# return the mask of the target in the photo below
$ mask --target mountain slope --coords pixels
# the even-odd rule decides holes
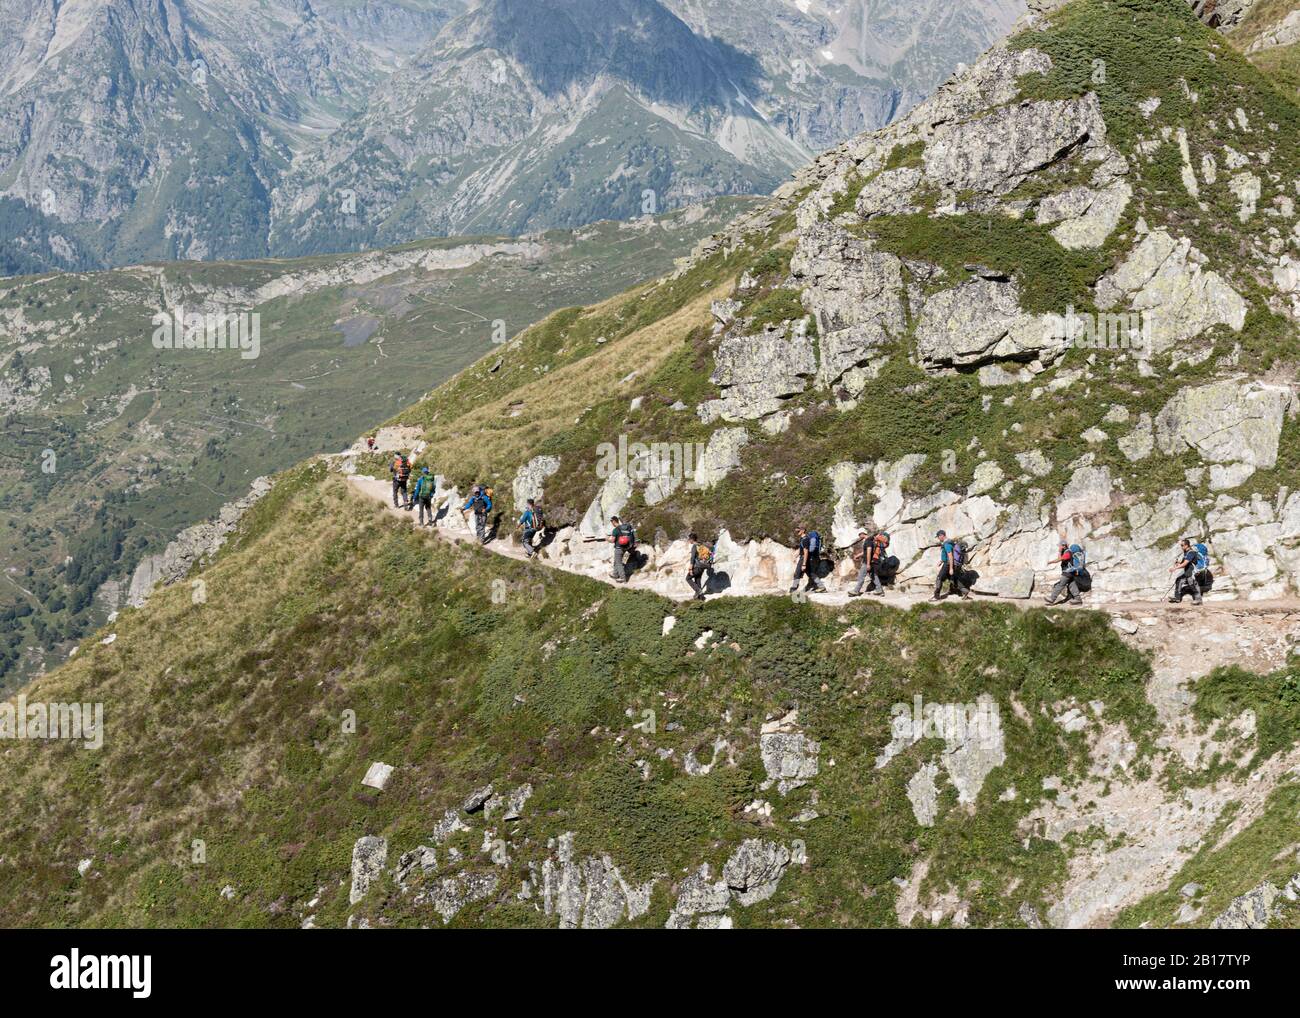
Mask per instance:
[[[670,208],[714,194],[769,191],[814,152],[858,131],[883,124],[934,86],[958,60],[977,52],[1010,24],[1019,4],[984,3],[962,18],[952,16],[952,4],[931,4],[916,21],[920,29],[947,28],[945,47],[928,47],[930,66],[912,66],[919,38],[901,39],[887,55],[840,54],[833,46],[890,32],[888,4],[851,4],[830,13],[820,5],[805,12],[765,0],[667,4],[654,0],[620,0],[616,3],[489,0],[447,26],[432,46],[377,92],[367,109],[297,163],[276,193],[273,244],[286,251],[330,250],[359,238],[398,240],[425,233],[464,232],[470,223],[506,232],[633,216],[652,208]],[[337,195],[344,191],[358,196],[358,232],[344,232],[337,220]],[[849,11],[862,20],[840,24]]]
[[[359,6],[340,0],[240,0],[213,4],[203,0],[15,0],[0,17],[0,204],[7,250],[0,259],[0,274],[177,258],[224,259],[266,254],[270,189],[298,147],[361,107],[369,92],[407,50],[410,32],[428,35],[462,6],[458,0],[420,0]]]
[[[441,532],[422,534],[373,503],[330,467],[384,477],[384,459],[354,452],[285,471],[219,554],[180,584],[160,591],[26,691],[31,702],[103,702],[107,727],[102,750],[27,740],[6,749],[0,914],[14,924],[869,926],[1295,926],[1298,718],[1295,682],[1300,503],[1294,399],[1299,109],[1265,76],[1176,0],[1076,0],[1031,23],[899,123],[827,153],[655,285],[547,318],[393,419],[441,476]],[[1016,597],[1052,578],[1057,535],[1087,544],[1095,582],[1089,611],[1022,609],[986,601],[910,608],[788,597],[791,529],[808,519],[843,547],[862,525],[890,530],[908,602],[933,582],[937,528],[971,539],[978,588]],[[523,499],[542,497],[554,532],[534,563],[447,541],[465,533],[455,509],[471,480],[496,486],[503,543]],[[1216,610],[1150,612],[1182,533],[1208,538],[1214,555]],[[642,541],[636,590],[594,583],[610,566],[600,534],[611,511],[635,522]],[[690,527],[718,538],[717,598],[677,603]],[[1112,345],[1071,344],[1056,329],[1070,315],[1115,314]],[[633,448],[635,442],[700,452],[688,474]],[[852,568],[841,560],[827,580],[842,592]]]
[[[377,418],[402,406],[537,318],[559,307],[601,299],[662,270],[748,203],[743,198],[630,224],[600,223],[575,233],[556,231],[523,239],[491,238],[423,242],[398,249],[301,260],[135,267],[116,271],[13,279],[0,283],[0,416],[6,442],[0,454],[0,547],[5,551],[0,585],[0,686],[9,687],[63,658],[71,644],[126,602],[138,563],[161,550],[176,533],[246,493],[255,478],[346,441]],[[258,316],[258,356],[246,359],[240,351],[158,350],[153,343],[157,314],[225,312]]]

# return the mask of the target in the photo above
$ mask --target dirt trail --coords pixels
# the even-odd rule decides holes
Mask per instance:
[[[1084,609],[1102,610],[1114,615],[1138,615],[1151,616],[1169,613],[1251,616],[1300,613],[1300,598],[1248,601],[1232,598],[1215,600],[1212,595],[1200,606],[1171,604],[1167,600],[1084,603]],[[827,605],[846,605],[854,601],[885,604],[892,607],[907,608],[930,601],[927,594],[890,591],[883,597],[849,598],[845,590],[833,590],[827,593],[808,593],[812,603]],[[391,481],[356,474],[348,476],[348,482],[360,494],[383,505],[390,514],[416,525],[417,513],[394,507],[391,503]],[[501,526],[503,536],[482,547],[484,551],[520,561],[527,560],[522,548],[510,531],[511,521],[503,516]],[[1044,607],[1042,596],[1037,594],[1030,599],[1003,599],[988,595],[974,594],[972,600],[1001,601],[1025,610]],[[477,543],[469,532],[435,526],[424,529],[441,539],[459,543]],[[555,561],[538,560],[538,564],[615,585],[612,577],[571,569]],[[652,589],[648,577],[633,573],[626,585],[629,589]],[[709,595],[715,597],[773,596],[771,592],[728,592]],[[692,596],[683,579],[681,594],[664,595],[659,589],[652,592],[681,601],[689,601]],[[458,512],[457,507],[449,506],[446,514]],[[959,603],[956,598],[948,598],[945,603]],[[1063,605],[1064,610],[1075,610]]]

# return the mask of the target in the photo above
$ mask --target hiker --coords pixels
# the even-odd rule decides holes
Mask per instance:
[[[477,538],[481,544],[487,544],[487,520],[492,507],[492,490],[484,486],[475,484],[473,488],[471,497],[460,509],[463,521],[468,511],[473,510],[475,519],[475,530]]]
[[[534,541],[535,536],[544,532],[544,518],[542,510],[537,507],[534,499],[528,499],[526,503],[526,509],[519,519],[518,526],[522,531],[522,538],[524,551],[527,558],[532,558],[536,552]]]
[[[399,499],[399,494],[405,502],[405,508],[411,509],[410,499],[407,493],[407,487],[411,471],[411,463],[406,455],[399,453],[394,458],[390,466],[390,473],[392,477],[392,494],[394,507],[402,507],[403,503]]]
[[[700,601],[706,600],[705,590],[713,578],[714,547],[699,541],[697,533],[693,532],[689,536],[691,551],[687,577],[688,584],[694,591],[694,599]],[[707,578],[702,584],[701,579],[707,574]]]
[[[372,435],[367,437],[367,448],[369,452],[374,453],[376,446],[376,437]]]
[[[855,587],[849,593],[850,597],[862,596],[864,583],[869,578],[871,582],[869,593],[878,596],[884,596],[884,588],[880,572],[889,546],[889,535],[881,530],[873,535],[861,529],[852,559],[860,565]]]
[[[612,530],[611,534],[606,540],[613,545],[613,577],[617,583],[628,583],[627,564],[635,548],[635,532],[631,524],[623,524],[618,516],[614,515],[610,519]]]
[[[805,525],[800,525],[796,531],[798,541],[793,582],[789,592],[793,593],[798,590],[801,579],[807,576],[807,589],[821,593],[826,593],[827,589],[815,571],[820,561],[822,546],[820,535],[817,531],[808,529]]]
[[[1175,579],[1173,593],[1169,599],[1169,603],[1181,603],[1186,594],[1191,594],[1194,605],[1202,604],[1202,593],[1197,574],[1208,569],[1208,548],[1202,554],[1189,538],[1184,537],[1180,542],[1178,557],[1168,571],[1180,573]],[[1204,549],[1204,544],[1198,547]]]
[[[939,601],[948,595],[941,593],[945,582],[950,584],[950,593],[956,591],[964,601],[970,598],[969,589],[965,586],[963,577],[965,550],[961,542],[948,539],[945,530],[938,530],[936,535],[941,551],[941,563],[931,601]]]
[[[411,495],[412,501],[419,506],[417,526],[434,526],[434,513],[432,507],[432,502],[436,487],[436,479],[428,466],[424,466],[413,487]]]
[[[1085,566],[1082,548],[1076,545],[1072,547],[1065,541],[1060,541],[1055,562],[1059,564],[1061,575],[1046,599],[1046,604],[1050,606],[1056,603],[1064,594],[1069,593],[1068,603],[1075,605],[1081,604],[1082,576]]]

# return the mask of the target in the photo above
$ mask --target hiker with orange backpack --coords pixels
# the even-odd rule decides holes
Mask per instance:
[[[392,477],[392,494],[394,507],[412,508],[412,503],[407,492],[407,487],[411,472],[411,462],[405,454],[398,453],[390,465],[390,473]]]
[[[856,585],[849,593],[850,597],[862,596],[864,583],[869,578],[871,582],[869,593],[878,596],[884,596],[884,588],[881,576],[881,568],[887,555],[889,543],[889,534],[881,531],[871,535],[865,530],[859,530],[859,539],[853,553],[853,559],[860,564]]]
[[[612,526],[611,535],[605,540],[613,545],[613,579],[619,583],[628,583],[627,566],[635,547],[635,532],[631,524],[623,524],[618,516],[614,515],[609,519]]]
[[[700,541],[696,533],[692,532],[689,536],[691,544],[691,553],[687,576],[687,582],[694,592],[694,599],[700,601],[706,600],[705,593],[708,583],[712,581],[713,575],[714,547]],[[707,574],[707,580],[701,581]]]

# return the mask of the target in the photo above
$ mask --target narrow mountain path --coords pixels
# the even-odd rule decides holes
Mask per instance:
[[[1088,602],[1085,595],[1084,609],[1103,610],[1113,615],[1174,613],[1194,611],[1220,615],[1300,613],[1300,598],[1261,600],[1243,600],[1235,598],[1208,599],[1200,606],[1194,606],[1188,601],[1180,605],[1163,600],[1149,601]],[[849,598],[846,590],[832,590],[825,594],[812,592],[807,595],[814,604],[845,605],[857,601],[907,608],[930,601],[928,593],[889,591],[882,597]],[[357,493],[382,505],[388,513],[415,526],[418,510],[409,511],[392,506],[391,481],[354,473],[346,478]],[[481,550],[519,561],[528,560],[512,532],[513,521],[507,513],[502,516],[500,529],[502,536],[482,546]],[[641,589],[682,602],[690,601],[693,595],[682,578],[680,593],[666,594],[652,585],[648,577],[634,572],[625,586],[629,589]],[[478,544],[472,532],[436,525],[420,529],[439,539],[459,543]],[[974,594],[971,600],[1007,602],[1023,610],[1044,606],[1044,592],[1036,591],[1033,597],[1026,599],[1000,598],[989,595]],[[615,581],[606,571],[596,574],[539,558],[534,560],[538,565],[567,572],[615,586]],[[775,596],[775,591],[729,591],[709,595],[709,598]],[[456,513],[459,509],[449,503],[446,514]],[[950,596],[944,603],[960,604],[959,599]],[[726,563],[720,559],[717,566],[725,567]]]

